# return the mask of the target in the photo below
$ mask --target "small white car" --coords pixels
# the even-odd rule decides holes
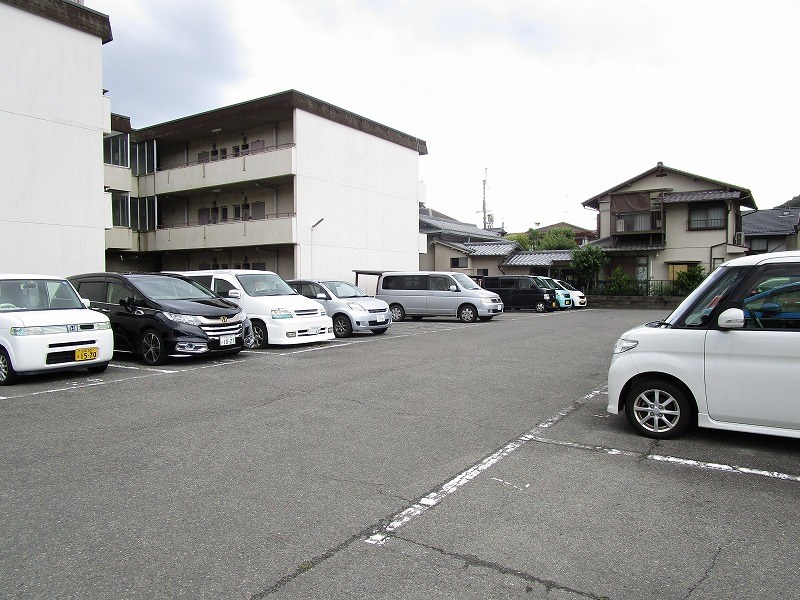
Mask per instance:
[[[0,274],[0,385],[9,385],[16,382],[19,374],[78,369],[87,369],[91,374],[105,371],[113,355],[113,335],[108,317],[88,308],[68,281],[61,277],[25,274]]]
[[[585,294],[570,284],[562,280],[554,279],[554,282],[562,289],[569,292],[572,302],[572,308],[583,308],[587,306],[587,300]]]
[[[387,303],[382,300],[371,297],[355,285],[344,281],[332,281],[296,279],[286,282],[298,293],[321,304],[333,320],[334,335],[338,338],[350,337],[353,332],[369,331],[376,335],[385,333],[392,322],[391,312]]]
[[[702,427],[800,438],[800,394],[798,390],[798,364],[800,360],[800,251],[753,255],[736,259],[720,266],[664,320],[636,327],[623,334],[616,343],[608,377],[608,412],[614,414],[624,411],[630,424],[640,435],[660,439],[676,437],[694,423]]]

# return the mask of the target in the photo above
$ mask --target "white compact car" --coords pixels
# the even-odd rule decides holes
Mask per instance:
[[[15,383],[18,374],[86,368],[91,374],[105,371],[113,355],[113,335],[108,317],[88,308],[68,281],[60,277],[24,274],[0,274],[0,386]]]
[[[333,320],[334,332],[335,336],[339,338],[350,337],[354,331],[369,331],[376,335],[385,333],[392,322],[391,313],[388,304],[382,300],[368,296],[364,291],[349,282],[341,281],[332,281],[296,279],[286,282],[296,291],[306,297],[315,300],[321,304]]]
[[[286,345],[334,340],[332,320],[320,304],[297,293],[276,273],[268,271],[240,269],[224,270],[202,270],[178,273],[188,277],[244,309],[252,324],[253,336],[252,347],[263,348],[269,344]]]
[[[797,367],[800,360],[800,251],[754,255],[732,260],[719,267],[664,320],[637,327],[624,333],[616,343],[608,377],[608,412],[616,414],[624,410],[631,425],[642,435],[653,438],[670,438],[678,435],[694,423],[703,427],[800,438],[800,398]]]
[[[584,293],[568,283],[562,280],[554,279],[554,282],[562,289],[569,292],[572,302],[572,308],[583,308],[587,306],[587,300]]]

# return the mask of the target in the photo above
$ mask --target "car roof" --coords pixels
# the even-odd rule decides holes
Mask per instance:
[[[63,280],[68,278],[60,276],[52,275],[34,274],[26,273],[0,273],[0,280],[34,279],[59,280]]]
[[[208,269],[204,270],[180,271],[164,271],[163,274],[178,274],[186,276],[195,275],[204,275],[227,274],[233,275],[244,274],[269,274],[276,275],[276,273],[272,271],[256,269]]]
[[[726,266],[751,266],[771,263],[788,262],[800,262],[800,251],[786,251],[782,252],[777,252],[762,254],[749,255],[730,260],[723,264]]]

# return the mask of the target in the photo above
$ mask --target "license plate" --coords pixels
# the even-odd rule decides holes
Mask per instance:
[[[320,333],[320,328],[308,328],[307,332],[308,332],[309,335],[316,335]]]
[[[378,323],[382,323],[385,322],[385,316],[383,315],[377,315],[376,320]]]
[[[74,361],[83,361],[96,359],[98,354],[98,347],[91,347],[89,348],[80,348],[75,350],[75,355]]]
[[[236,340],[236,338],[233,334],[229,336],[224,336],[220,337],[220,346],[234,345]]]

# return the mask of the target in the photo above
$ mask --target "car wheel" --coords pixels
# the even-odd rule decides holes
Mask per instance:
[[[156,331],[151,329],[144,333],[140,346],[140,350],[143,362],[152,366],[163,365],[167,360],[167,351],[162,336]]]
[[[378,335],[384,334],[388,329],[388,327],[384,328],[376,329],[373,329],[371,330],[373,334]]]
[[[546,312],[547,308],[546,304],[542,301],[537,301],[534,307],[536,312],[541,313]]]
[[[668,439],[678,436],[687,429],[693,417],[691,404],[682,390],[672,383],[656,379],[641,382],[633,386],[627,396],[625,404],[626,417],[631,425],[643,436],[658,439]]]
[[[267,347],[268,343],[268,335],[266,327],[261,321],[252,321],[253,338],[254,338],[252,347],[256,349],[262,349]]]
[[[10,385],[16,382],[18,376],[14,370],[8,355],[4,348],[0,347],[0,385]]]
[[[341,315],[335,315],[333,319],[333,328],[335,337],[340,338],[345,338],[352,335],[352,325],[348,317],[340,314]]]
[[[89,373],[96,374],[102,373],[106,371],[109,363],[103,363],[101,364],[95,365],[87,367],[87,370]]]
[[[469,304],[465,304],[460,307],[458,311],[458,316],[461,321],[467,323],[474,323],[477,319],[477,311],[474,306]]]
[[[402,321],[405,317],[405,312],[402,306],[398,304],[392,304],[390,307],[390,311],[392,316],[392,320],[396,322],[397,321]]]

